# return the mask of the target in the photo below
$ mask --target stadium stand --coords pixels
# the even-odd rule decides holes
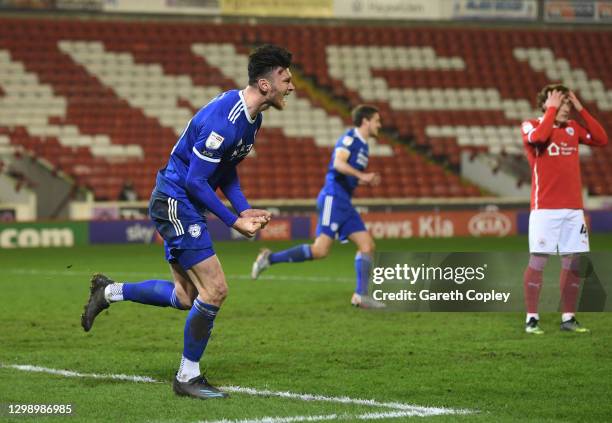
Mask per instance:
[[[358,32],[328,27],[181,23],[1,18],[0,23],[0,136],[3,145],[22,146],[72,176],[78,183],[91,188],[98,199],[116,199],[124,180],[132,180],[141,199],[149,197],[156,169],[164,165],[172,145],[195,110],[220,91],[244,86],[247,55],[253,44],[267,42],[281,43],[294,53],[296,70],[348,104],[373,103],[381,108],[385,126],[432,157],[458,167],[462,151],[517,155],[521,153],[519,121],[539,114],[531,107],[535,93],[549,81],[561,80],[576,88],[579,96],[603,122],[612,122],[612,81],[597,53],[611,41],[597,31],[574,32],[521,30],[391,28],[363,27]],[[350,123],[348,119],[299,89],[283,114],[268,111],[253,154],[239,167],[243,186],[248,198],[313,198],[319,190],[334,141]],[[462,181],[457,174],[384,138],[372,146],[370,168],[395,182],[361,190],[359,197],[461,197],[481,195],[478,187]],[[603,153],[584,158],[584,181],[592,194],[612,194],[612,155],[609,146]],[[580,48],[576,55],[566,53],[575,36],[590,48]]]
[[[391,125],[404,137],[414,136],[416,145],[428,149],[432,155],[455,165],[459,164],[461,151],[487,151],[494,154],[523,155],[518,127],[523,119],[542,114],[533,108],[535,94],[546,84],[560,81],[574,88],[589,110],[599,117],[609,133],[612,119],[612,81],[606,60],[600,53],[610,48],[611,40],[607,30],[572,31],[521,29],[448,28],[386,28],[366,28],[362,31],[344,31],[340,28],[320,28],[315,31],[303,27],[299,38],[285,34],[297,56],[310,58],[304,71],[337,95],[347,97],[351,103],[366,101],[381,105],[390,117]],[[609,146],[591,157],[584,157],[583,179],[592,195],[612,194],[612,150]],[[264,36],[264,28],[258,28],[260,36]],[[587,156],[590,149],[583,148]]]

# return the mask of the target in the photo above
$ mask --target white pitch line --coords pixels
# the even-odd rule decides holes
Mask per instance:
[[[217,423],[287,423],[306,421],[354,419],[367,420],[415,416],[424,417],[437,415],[460,414],[469,414],[475,412],[470,410],[435,407],[426,407],[394,402],[381,402],[370,399],[358,399],[347,397],[331,397],[314,394],[305,394],[282,391],[261,390],[236,386],[219,387],[225,391],[257,396],[276,397],[306,401],[316,401],[358,405],[393,409],[393,412],[371,413],[356,415],[335,415],[275,417],[266,417],[253,420],[225,420],[213,421]],[[105,374],[83,373],[67,370],[47,368],[42,366],[9,364],[0,363],[0,368],[8,368],[22,371],[46,373],[60,376],[118,380],[147,383],[165,383],[150,377],[119,374]],[[214,423],[208,421],[198,423]]]
[[[311,421],[342,420],[368,420],[389,419],[405,417],[427,417],[445,414],[468,414],[468,412],[458,413],[419,413],[412,411],[393,411],[395,412],[367,413],[354,415],[350,414],[336,414],[312,416],[293,416],[285,417],[273,416],[268,416],[255,419],[238,419],[234,420],[228,419],[216,420],[212,421],[208,420],[195,422],[196,423],[287,423]]]
[[[329,397],[321,395],[309,394],[303,394],[288,392],[278,392],[266,390],[260,390],[235,386],[227,386],[222,388],[229,392],[243,393],[258,396],[273,396],[291,399],[296,399],[304,401],[312,401],[331,402],[386,408],[405,411],[416,412],[416,413],[423,412],[427,413],[433,411],[438,414],[444,414],[450,411],[455,414],[458,410],[443,408],[414,406],[412,405],[394,402],[381,402],[369,399],[357,399],[346,397]]]
[[[5,368],[11,368],[23,371],[46,373],[68,377],[80,377],[84,378],[107,379],[119,380],[135,382],[154,383],[163,383],[152,378],[145,376],[139,376],[119,374],[105,374],[81,373],[67,370],[55,369],[30,365],[9,365],[0,363],[0,367]]]
[[[345,417],[334,414],[329,415],[300,416],[278,417],[279,416],[272,417],[268,416],[255,419],[242,419],[236,420],[226,419],[211,421],[199,421],[195,423],[284,423],[305,422],[335,420]]]
[[[91,277],[94,272],[63,270],[49,270],[31,269],[10,268],[2,270],[4,274],[26,275],[43,276],[41,275],[56,276],[76,276]],[[354,278],[342,277],[316,276],[273,275],[268,275],[259,277],[259,280],[297,281],[320,282],[354,282]],[[138,277],[147,277],[145,278],[157,277],[161,278],[170,276],[168,275],[140,272],[132,272],[122,271],[120,272],[114,272],[109,276]],[[232,274],[226,275],[226,279],[247,280],[251,280],[250,275],[242,274]]]

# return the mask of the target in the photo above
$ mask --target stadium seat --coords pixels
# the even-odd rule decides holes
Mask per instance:
[[[533,110],[533,96],[544,85],[554,79],[568,80],[590,110],[604,122],[612,122],[612,78],[601,52],[612,45],[606,32],[596,30],[572,33],[584,47],[569,55],[565,46],[575,44],[564,31],[492,29],[361,27],[358,32],[324,26],[296,25],[281,28],[268,24],[255,25],[109,21],[49,20],[37,18],[9,19],[0,17],[0,132],[3,146],[23,146],[80,179],[99,198],[113,198],[126,178],[133,180],[140,198],[147,198],[154,182],[155,170],[163,166],[174,143],[190,116],[218,92],[243,85],[247,54],[254,42],[274,42],[286,45],[294,54],[296,69],[322,89],[351,103],[373,102],[380,108],[385,126],[437,160],[459,168],[461,151],[483,151],[520,155],[520,120],[539,114]],[[298,89],[283,113],[268,111],[253,154],[239,167],[243,181],[256,174],[261,183],[244,183],[251,198],[311,198],[319,191],[334,143],[351,121]],[[363,190],[360,196],[479,196],[479,188],[463,184],[456,175],[402,148],[394,148],[384,136],[371,146],[371,166],[383,173],[385,187]],[[583,178],[591,193],[612,195],[612,184],[601,182],[600,174],[588,171],[596,161],[604,173],[612,167],[610,146],[601,154],[583,157]],[[265,171],[272,162],[275,172]]]

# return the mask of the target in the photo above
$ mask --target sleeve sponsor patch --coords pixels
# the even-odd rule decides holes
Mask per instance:
[[[524,122],[522,125],[522,130],[525,135],[529,134],[534,128],[531,122]]]
[[[342,143],[343,145],[349,147],[353,142],[354,140],[355,139],[349,136],[344,136],[342,140]]]
[[[224,137],[217,133],[213,131],[212,131],[208,137],[205,143],[205,145],[207,149],[216,150],[220,147],[224,140]]]

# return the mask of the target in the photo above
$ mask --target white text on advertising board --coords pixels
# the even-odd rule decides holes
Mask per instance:
[[[72,230],[68,228],[53,228],[45,229],[27,228],[23,229],[9,228],[0,232],[0,248],[36,247],[68,247],[74,245],[74,234]]]

